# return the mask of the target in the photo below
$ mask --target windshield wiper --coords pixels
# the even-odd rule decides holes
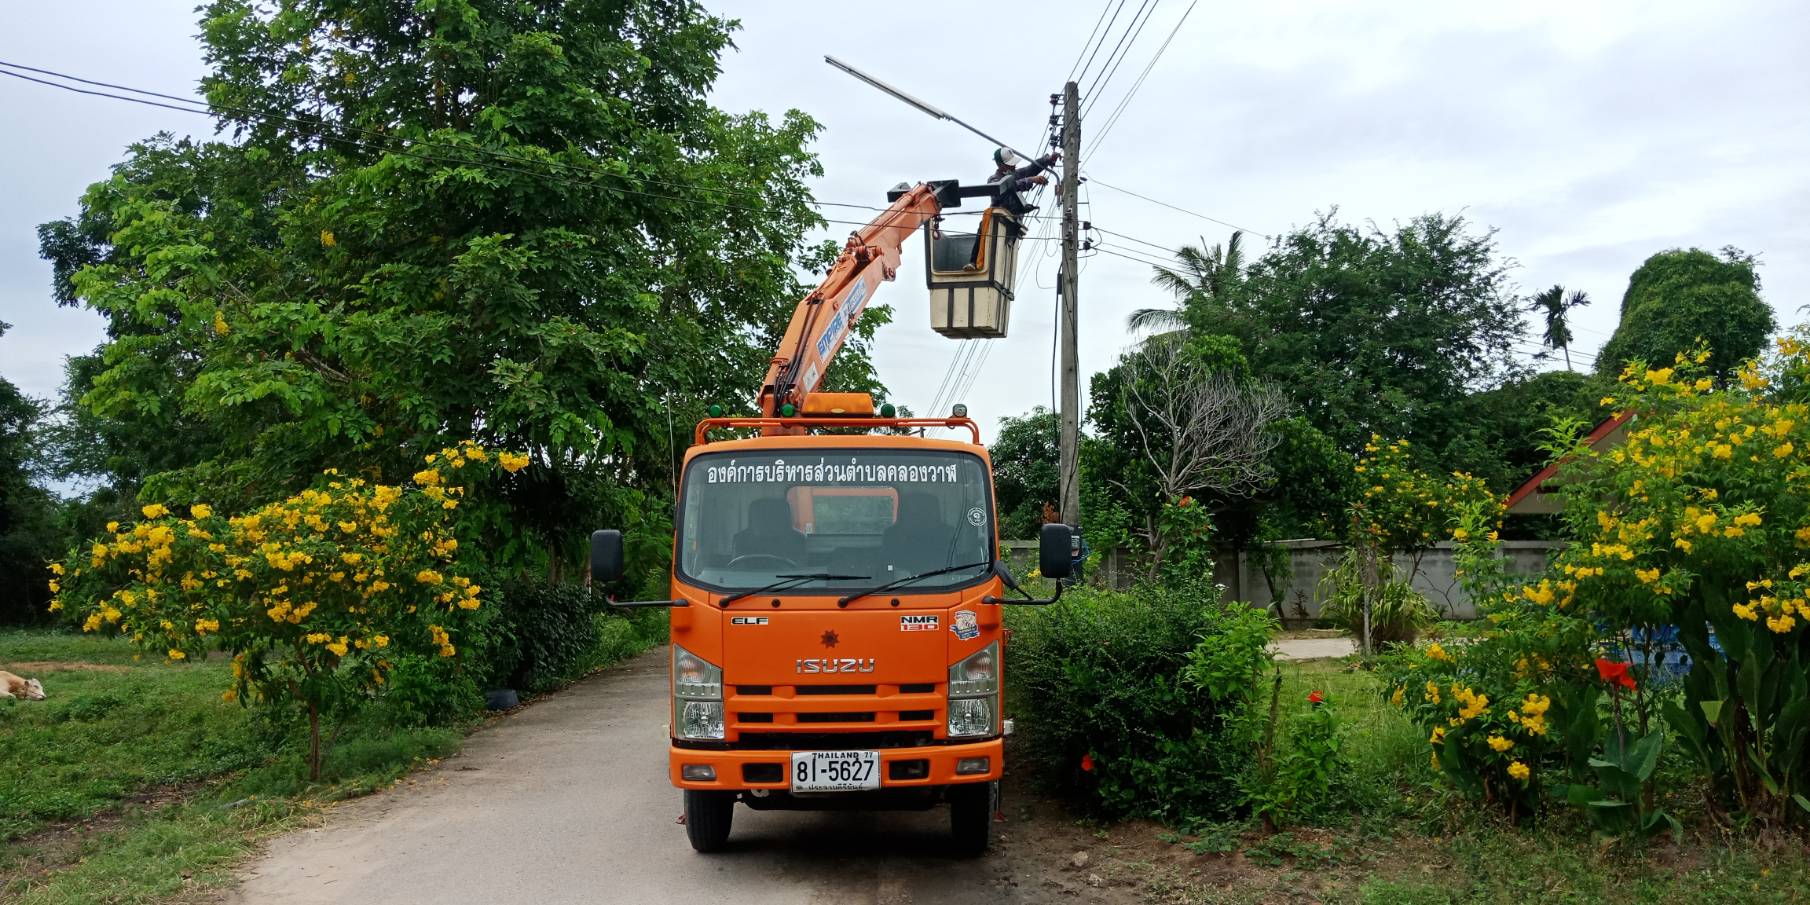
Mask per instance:
[[[872,595],[922,579],[968,569],[991,565],[994,560],[949,566],[899,579],[870,589],[854,593],[838,599],[838,607],[845,607],[853,601],[862,597]]]
[[[773,591],[789,589],[810,580],[857,580],[870,578],[870,575],[861,575],[821,572],[813,573],[778,574],[774,576],[778,581],[762,587],[735,593],[721,600],[718,606],[726,606],[731,603],[744,598]]]

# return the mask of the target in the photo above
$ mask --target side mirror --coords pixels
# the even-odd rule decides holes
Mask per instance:
[[[590,544],[590,567],[592,582],[601,583],[613,581],[621,577],[624,567],[624,552],[622,535],[619,530],[607,529],[592,532]]]
[[[1039,570],[1044,577],[1052,579],[1062,579],[1070,576],[1072,567],[1072,546],[1073,530],[1070,526],[1061,524],[1046,524],[1041,527],[1039,541]]]

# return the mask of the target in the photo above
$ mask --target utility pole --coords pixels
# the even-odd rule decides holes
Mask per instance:
[[[1078,355],[1076,334],[1077,318],[1079,227],[1077,192],[1080,163],[1080,122],[1077,84],[1071,80],[1064,87],[1061,148],[1063,168],[1060,189],[1062,212],[1062,268],[1059,282],[1061,367],[1059,461],[1061,518],[1064,524],[1075,526],[1080,524],[1078,459],[1079,423]]]

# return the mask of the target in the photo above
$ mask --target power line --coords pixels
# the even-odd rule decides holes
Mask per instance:
[[[1169,270],[1178,269],[1173,261],[1166,262],[1144,257],[1134,250],[1103,242],[1095,244],[1094,250],[1098,253]]]
[[[393,154],[425,161],[516,173],[580,188],[599,189],[655,199],[766,215],[771,210],[704,199],[687,198],[619,186],[607,186],[593,180],[570,179],[554,174],[462,158],[439,156],[328,134],[328,128],[339,128],[391,142],[406,142],[411,147],[440,148],[477,156],[526,162],[538,166],[580,171],[590,176],[604,176],[709,192],[765,198],[758,193],[695,185],[626,175],[583,165],[546,160],[479,147],[390,135],[341,124],[314,123],[291,117],[185,99],[143,89],[130,88],[0,61],[0,65],[48,74],[73,81],[178,101],[186,106],[76,87],[0,68],[0,75],[80,94],[106,98],[198,115],[219,116],[222,110],[257,119],[285,122],[311,130],[306,133],[325,140],[341,142],[385,154]],[[887,208],[851,203],[809,201],[809,205],[845,207],[884,212]],[[875,228],[874,223],[821,217],[822,223]],[[876,228],[912,229],[917,227],[880,225]]]
[[[1110,34],[1112,27],[1127,0],[1119,0],[1117,7],[1113,11],[1111,19],[1107,22],[1106,29],[1102,34],[1101,39],[1088,56],[1087,62],[1082,68],[1079,76],[1073,76],[1068,80],[1078,82],[1085,79],[1099,50],[1104,46],[1105,35]]]
[[[1168,203],[1142,194],[1107,183],[1096,177],[1089,177],[1090,182],[1120,193],[1132,196],[1148,202],[1233,229],[1260,236],[1266,239],[1274,239],[1271,235]]]
[[[1071,81],[1075,79],[1076,71],[1080,64],[1083,56],[1087,54],[1089,45],[1093,44],[1096,34],[1099,34],[1100,26],[1105,19],[1107,11],[1112,5],[1112,0],[1106,0],[1086,41],[1077,55],[1069,73],[1065,81]]]
[[[1116,60],[1110,57],[1103,76],[1096,79],[1089,92],[1088,104],[1081,111],[1081,119],[1085,120],[1100,97],[1104,95],[1106,87],[1131,49],[1155,10],[1154,0],[1144,0],[1138,10],[1122,35],[1118,46],[1115,47]],[[1124,52],[1118,51],[1121,45]],[[1144,12],[1148,6],[1149,13]]]
[[[1179,250],[1173,247],[1152,242],[1122,233],[1117,232],[1094,224],[1092,228],[1096,231],[1157,249],[1169,256],[1179,258]]]
[[[1084,161],[1089,160],[1096,154],[1100,146],[1127,109],[1132,99],[1140,89],[1199,1],[1193,0],[1189,5],[1139,76],[1107,119],[1106,124],[1094,138]]]

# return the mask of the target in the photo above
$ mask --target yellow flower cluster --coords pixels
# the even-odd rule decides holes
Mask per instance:
[[[89,632],[117,632],[175,662],[193,658],[212,645],[233,651],[234,688],[227,699],[275,700],[299,693],[286,684],[287,667],[317,673],[345,669],[344,676],[367,686],[382,684],[390,663],[376,656],[397,638],[417,639],[415,647],[453,658],[464,613],[480,609],[482,588],[459,572],[462,551],[449,513],[464,494],[475,464],[528,464],[526,455],[496,453],[466,441],[436,453],[414,487],[326,472],[320,484],[290,497],[228,518],[206,503],[143,505],[141,523],[113,523],[76,557],[50,565],[51,610],[73,610],[70,618]],[[254,673],[244,652],[262,650]]]
[[[456,647],[451,643],[449,634],[440,625],[429,625],[428,628],[432,642],[438,649],[440,656],[445,657],[453,657],[456,653]]]
[[[1461,471],[1444,476],[1414,469],[1408,440],[1385,441],[1380,435],[1372,435],[1355,469],[1366,488],[1352,508],[1362,532],[1385,550],[1395,551],[1425,548],[1447,535],[1448,526],[1455,515],[1467,507],[1483,502],[1496,502],[1484,481]],[[1462,528],[1463,536],[1452,535],[1461,542],[1469,538],[1469,530]]]
[[[1457,719],[1459,723],[1477,718],[1488,711],[1489,696],[1475,693],[1471,688],[1453,684],[1452,691],[1455,699],[1461,706]]]
[[[1550,697],[1542,695],[1528,694],[1517,711],[1511,709],[1507,716],[1511,723],[1515,723],[1524,731],[1533,736],[1544,736],[1547,731],[1545,715],[1551,704]]]

